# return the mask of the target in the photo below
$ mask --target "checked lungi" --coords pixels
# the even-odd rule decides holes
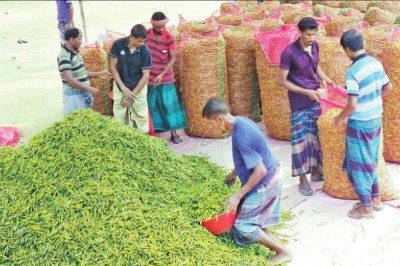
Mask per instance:
[[[353,183],[355,191],[364,206],[372,206],[372,196],[376,196],[380,194],[379,189],[377,171],[377,167],[379,156],[379,151],[381,136],[382,117],[374,119],[365,121],[350,119],[348,121],[346,137],[346,152],[343,166],[343,170],[348,173],[351,182]]]
[[[316,102],[313,106],[307,109],[292,111],[291,114],[291,147],[292,151],[291,155],[292,159],[292,177],[309,174],[312,168],[316,167],[321,174],[322,172],[322,153],[320,145],[318,128],[317,125],[317,121],[321,113],[320,103]]]
[[[148,93],[147,98],[148,102],[148,106],[150,110],[154,128],[156,132],[163,132],[167,131],[183,129],[187,127],[187,121],[185,112],[178,99],[175,86],[172,82],[172,84],[164,84],[156,86],[148,85]]]
[[[238,212],[232,231],[231,229],[235,242],[239,245],[244,245],[250,243],[257,242],[261,237],[261,230],[262,230],[270,226],[276,225],[280,222],[281,210],[281,193],[283,181],[281,171],[278,170],[269,184],[263,185],[253,193],[242,201],[238,208]]]

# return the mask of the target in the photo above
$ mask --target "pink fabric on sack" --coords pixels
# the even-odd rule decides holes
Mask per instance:
[[[347,98],[347,94],[346,90],[338,86],[334,86],[331,84],[327,84],[326,89],[326,95],[323,96],[319,98],[321,105],[321,115],[325,114],[327,110],[331,109],[332,108],[337,108],[344,109],[346,104]]]
[[[17,144],[20,137],[20,131],[18,128],[14,127],[0,127],[0,146],[14,146]]]
[[[295,41],[298,37],[298,28],[295,26],[290,24],[286,24],[278,28],[271,31],[259,33],[255,35],[255,39],[259,42],[269,64],[277,66],[280,64],[280,59],[282,51],[291,43]]]

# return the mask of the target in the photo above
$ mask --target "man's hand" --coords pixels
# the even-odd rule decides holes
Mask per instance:
[[[159,85],[162,81],[164,74],[160,74],[155,78],[154,83],[154,85]]]
[[[88,92],[94,96],[96,96],[100,94],[100,90],[94,87],[88,87],[90,88],[86,91]]]
[[[101,71],[103,72],[99,72],[98,77],[99,78],[103,80],[109,80],[113,77],[111,73],[108,71]]]
[[[312,101],[319,101],[320,93],[319,91],[315,90],[307,90],[307,94],[308,98]]]
[[[227,207],[226,211],[227,213],[236,212],[241,199],[242,199],[242,196],[240,194],[240,190],[234,193],[226,199],[224,203],[228,206]]]
[[[224,183],[227,184],[228,187],[230,187],[235,183],[237,179],[237,175],[234,169],[233,171],[228,174],[225,179]]]
[[[124,98],[126,98],[129,102],[129,104],[134,100],[135,94],[131,91],[125,86],[121,88],[122,92],[124,96]]]
[[[336,85],[335,84],[330,78],[326,77],[326,78],[321,80],[322,84],[324,88],[328,85],[326,84],[331,84],[335,87]]]
[[[127,107],[133,102],[131,101],[125,97],[123,97],[120,103],[121,106],[123,107]]]
[[[342,119],[340,115],[336,115],[338,116],[335,116],[334,120],[334,124],[338,127],[342,127],[344,123],[344,119]]]

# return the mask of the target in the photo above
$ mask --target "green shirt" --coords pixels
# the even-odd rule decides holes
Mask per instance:
[[[71,70],[74,78],[80,82],[86,85],[90,86],[90,81],[87,72],[85,68],[83,59],[79,52],[70,50],[64,45],[61,50],[57,58],[60,75],[63,83],[64,92],[76,94],[82,92],[82,90],[72,87],[67,81],[64,76],[63,71],[66,70]]]

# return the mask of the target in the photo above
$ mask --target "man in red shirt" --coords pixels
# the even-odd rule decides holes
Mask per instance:
[[[150,72],[148,91],[148,104],[151,114],[155,131],[160,132],[171,131],[171,141],[176,144],[183,142],[176,130],[187,128],[186,115],[178,99],[176,91],[173,69],[173,65],[176,60],[176,51],[175,38],[171,33],[167,31],[165,27],[168,22],[168,19],[163,12],[155,12],[152,17],[151,22],[153,27],[149,29],[146,41],[146,45],[150,48],[151,53],[152,65]]]

